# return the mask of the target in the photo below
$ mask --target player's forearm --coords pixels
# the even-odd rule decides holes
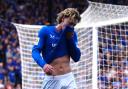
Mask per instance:
[[[74,30],[75,29],[68,26],[66,29],[66,34],[67,44],[69,52],[70,55],[72,59],[76,62],[80,60],[81,53],[79,48],[77,46],[77,36]]]
[[[76,62],[80,60],[81,53],[79,47],[78,49],[77,45],[73,39],[68,39],[68,47],[69,53],[73,60]]]
[[[33,58],[40,67],[43,68],[46,63],[41,56],[40,53],[41,52],[39,48],[37,48],[39,47],[35,45],[32,50],[32,56]]]

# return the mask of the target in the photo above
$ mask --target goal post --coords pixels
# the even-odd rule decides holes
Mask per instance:
[[[71,60],[71,65],[72,71],[74,74],[78,88],[79,89],[127,89],[128,87],[128,56],[128,7],[126,6],[115,5],[98,3],[90,2],[88,9],[82,14],[82,18],[81,22],[76,25],[75,30],[77,32],[78,38],[78,44],[81,50],[81,58],[79,62],[75,63]],[[13,23],[16,27],[18,34],[19,39],[21,56],[22,64],[22,89],[41,89],[41,85],[43,81],[44,75],[43,71],[36,63],[32,58],[31,55],[31,51],[34,44],[36,44],[36,43],[38,39],[37,35],[39,30],[42,26],[36,25],[26,25]]]

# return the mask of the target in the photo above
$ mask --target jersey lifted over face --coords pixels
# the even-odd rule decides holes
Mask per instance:
[[[61,57],[67,55],[71,56],[74,60],[74,61],[78,61],[80,57],[80,51],[77,47],[76,45],[77,39],[76,33],[74,31],[74,29],[67,27],[64,29],[60,31],[57,31],[55,26],[46,26],[44,27],[40,30],[38,34],[39,40],[38,44],[33,47],[32,51],[32,55],[34,59],[37,63],[39,65],[42,67],[47,63],[49,64],[50,63],[55,59],[59,57]],[[74,35],[71,39],[67,39],[66,37],[66,33],[70,31],[73,31],[75,34]],[[42,58],[40,54],[40,53],[42,53]]]

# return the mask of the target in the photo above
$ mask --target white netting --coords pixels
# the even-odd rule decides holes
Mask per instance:
[[[99,46],[98,59],[98,75],[99,89],[128,89],[128,23],[121,23],[123,24],[118,24],[106,26],[100,27],[98,29],[98,42]]]
[[[91,28],[78,28],[77,30],[78,34],[79,46],[81,50],[81,58],[79,62],[75,64],[70,64],[73,66],[71,67],[75,75],[75,76],[77,83],[78,89],[86,89],[84,88],[92,89],[92,67],[93,51],[93,45],[92,47],[93,42],[92,39],[93,39],[92,35],[93,33],[93,29]]]
[[[39,67],[37,65],[32,58],[31,53],[33,45],[37,43],[38,39],[38,32],[41,27],[42,26],[31,26],[27,25],[13,24],[16,26],[18,34],[20,47],[21,56],[22,64],[22,89],[40,89],[42,83],[43,77],[43,70]]]
[[[105,54],[103,51],[101,54],[101,50],[105,50],[107,53],[109,49],[109,45],[114,45],[117,47],[122,47],[122,45],[118,45],[118,41],[122,41],[122,39],[121,39],[123,36],[127,37],[127,31],[128,31],[126,22],[128,22],[128,17],[127,19],[128,13],[128,7],[126,6],[119,6],[106,4],[96,3],[90,3],[90,5],[88,9],[82,15],[82,19],[80,23],[76,26],[76,30],[78,34],[78,38],[79,46],[81,50],[82,54],[81,58],[79,62],[74,64],[75,63],[71,62],[71,66],[75,76],[77,82],[78,88],[79,89],[112,89],[114,88],[111,88],[111,85],[115,87],[114,89],[127,89],[128,88],[123,88],[124,84],[126,87],[128,83],[128,79],[127,77],[128,75],[124,75],[124,73],[127,73],[128,67],[125,67],[125,72],[122,73],[122,71],[118,69],[120,73],[115,73],[115,72],[119,72],[115,69],[119,67],[123,70],[124,66],[124,65],[120,66],[119,64],[115,65],[117,66],[109,65],[115,62],[122,63],[126,62],[127,65],[127,59],[121,60],[117,60],[113,59],[109,60],[110,64],[106,64],[104,63],[105,59],[104,57],[100,58],[100,57],[104,55],[108,55],[115,56],[114,53],[116,50],[113,49],[111,54]],[[15,24],[16,28],[17,28],[20,44],[21,55],[22,63],[22,88],[25,89],[40,89],[42,81],[43,81],[43,72],[41,68],[35,63],[31,57],[31,51],[32,46],[36,43],[37,37],[37,33],[39,29],[42,26],[24,25]],[[116,36],[116,34],[112,32],[116,30],[120,32],[120,34],[118,34],[121,38],[117,39],[116,38],[117,42],[116,44],[111,44],[108,42],[112,42],[113,38],[111,37]],[[124,57],[126,58],[128,54],[127,51],[127,44],[126,47],[124,51],[120,51],[120,53],[118,56]],[[107,79],[111,77],[114,77],[113,75],[114,73],[117,78],[121,77],[122,80],[119,82],[115,82],[114,78],[111,79],[111,82],[110,80],[106,81],[105,78]],[[102,41],[104,40],[108,40],[106,42]],[[102,47],[100,46],[106,46],[106,48]],[[118,76],[117,74],[121,75],[122,76]],[[123,26],[123,30],[121,29]],[[107,74],[107,77],[103,77],[106,76]],[[121,88],[120,87],[121,84]]]
[[[128,53],[126,48],[128,44],[125,45],[126,47],[124,47],[120,44],[119,45],[119,41],[122,42],[123,35],[124,36],[127,38],[128,35],[128,23],[127,25],[128,19],[128,6],[112,5],[108,4],[96,3],[90,2],[90,6],[88,8],[82,15],[82,19],[80,23],[76,25],[77,31],[78,33],[82,32],[81,35],[79,35],[79,45],[83,53],[82,56],[81,60],[87,61],[88,60],[90,61],[88,62],[84,62],[86,63],[82,66],[86,66],[90,64],[91,62],[92,66],[91,65],[86,68],[83,68],[84,71],[85,69],[85,75],[81,75],[84,76],[86,76],[85,81],[83,84],[84,86],[84,88],[79,88],[82,89],[128,89],[128,80],[127,76],[128,76],[126,73],[128,73],[127,70],[128,69],[127,66],[120,66],[120,64],[115,65],[117,66],[110,65],[114,62],[123,63],[127,64],[128,60],[127,62]],[[120,56],[123,57],[125,58],[121,60],[123,61],[116,60],[117,59],[109,60],[110,64],[105,64],[106,61],[104,57],[101,58],[99,57],[104,55],[105,56],[109,54],[102,53],[98,50],[108,50],[110,49],[109,46],[112,45],[117,48],[121,46],[121,47],[126,50],[122,51],[121,49],[120,54]],[[90,38],[91,44],[87,46],[85,44],[89,42],[84,40],[88,38],[86,37],[82,39],[81,40],[82,36],[83,35],[87,34],[88,28],[92,29],[92,34],[88,34],[88,35],[92,36],[92,40]],[[112,44],[108,43],[111,41],[112,43],[112,40],[117,40],[111,37],[117,35],[117,34],[113,34],[113,29],[120,32],[118,40],[118,43],[114,44]],[[111,56],[119,56],[117,53],[116,55],[113,53],[118,50],[119,51],[118,49],[112,49],[112,53],[108,55]],[[91,52],[93,52],[93,57],[88,56],[91,58],[85,57],[83,60],[83,56]],[[87,51],[82,48],[84,45],[84,48],[92,48],[92,50]],[[88,72],[88,69],[93,70],[89,73],[86,72]],[[102,48],[100,45],[104,46],[102,47],[106,46],[106,48]],[[109,42],[108,41],[104,42],[102,41],[104,40],[109,40]],[[85,43],[80,43],[81,41],[85,41]],[[127,43],[127,39],[126,38],[125,42]],[[86,75],[89,75],[92,74],[90,77]],[[121,71],[125,69],[125,72]],[[110,74],[114,72],[116,74]],[[120,70],[117,68],[120,67]],[[87,82],[87,81],[91,81],[92,82]],[[92,85],[91,87],[88,85]],[[117,78],[117,80],[114,79]],[[101,63],[99,62],[102,61]],[[108,34],[108,38],[107,36]],[[123,42],[124,43],[124,39]],[[115,71],[114,69],[115,67]],[[103,75],[102,73],[103,71]],[[121,80],[120,78],[121,76]]]
[[[125,19],[128,15],[128,6],[117,5],[107,4],[100,3],[90,2],[88,9],[82,14],[82,18],[80,24],[79,23],[80,27],[84,27],[82,26],[87,27],[96,25],[100,25],[100,27],[103,23],[104,25],[104,22],[108,22],[109,25],[109,23],[111,24],[119,21],[115,21],[113,22],[110,20],[124,18],[123,21],[127,19]]]

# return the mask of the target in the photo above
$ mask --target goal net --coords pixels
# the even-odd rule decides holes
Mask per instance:
[[[127,89],[128,87],[128,12],[128,7],[126,6],[112,5],[108,4],[96,3],[90,2],[90,4],[87,10],[81,15],[82,19],[80,23],[75,27],[78,35],[78,43],[81,50],[82,55],[80,61],[76,63],[72,62],[71,60],[71,65],[73,73],[74,73],[78,88],[79,89]],[[36,44],[36,43],[38,39],[37,34],[39,30],[42,26],[32,25],[25,25],[12,23],[16,26],[19,38],[21,56],[22,64],[22,89],[41,89],[41,85],[43,81],[44,74],[42,69],[38,66],[32,58],[31,55],[31,51],[34,44]]]

